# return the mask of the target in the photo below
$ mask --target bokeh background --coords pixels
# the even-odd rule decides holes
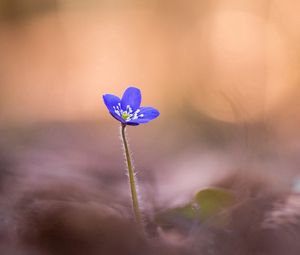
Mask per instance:
[[[246,158],[255,159],[273,155],[278,159],[286,153],[290,156],[298,154],[299,118],[299,89],[300,19],[298,13],[299,5],[298,1],[188,1],[107,1],[29,0],[25,1],[11,0],[1,0],[0,41],[0,84],[1,88],[0,115],[2,132],[14,130],[18,133],[34,127],[44,131],[54,123],[66,125],[56,133],[62,138],[55,137],[49,130],[48,138],[54,140],[68,139],[61,133],[79,124],[92,125],[96,129],[82,135],[82,140],[87,133],[95,132],[95,137],[107,137],[102,147],[115,159],[120,157],[117,144],[117,125],[104,107],[101,96],[105,93],[121,94],[128,85],[140,87],[143,93],[143,104],[156,106],[161,112],[161,117],[146,127],[131,128],[130,132],[137,159],[146,161],[150,169],[156,165],[153,159],[166,158],[175,153],[184,154],[189,149],[194,152],[194,147],[221,149],[223,156],[228,149],[224,147],[234,145]],[[170,160],[176,160],[176,154]]]
[[[0,186],[4,203],[2,211],[3,217],[8,217],[7,208],[15,208],[16,201],[22,200],[24,194],[31,198],[45,188],[52,201],[62,196],[73,199],[114,201],[130,208],[129,196],[119,138],[118,124],[108,113],[102,101],[102,94],[109,93],[120,95],[130,85],[139,87],[142,91],[144,105],[154,106],[160,110],[162,116],[147,125],[129,128],[128,132],[141,186],[144,210],[150,211],[184,203],[200,188],[209,186],[231,174],[250,175],[266,184],[272,191],[297,191],[299,169],[300,85],[300,2],[295,0],[242,0],[221,0],[199,1],[167,0],[163,1],[131,0],[0,0],[0,143],[1,171]],[[2,236],[18,235],[10,230]],[[13,248],[5,246],[11,254]]]
[[[13,0],[9,1],[1,0],[1,122],[5,124],[18,123],[18,124],[58,120],[99,120],[106,121],[106,115],[99,98],[105,91],[120,94],[129,83],[138,86],[143,90],[146,103],[155,103],[165,113],[162,118],[167,119],[171,112],[186,111],[196,111],[210,118],[226,122],[255,121],[275,119],[277,129],[294,126],[296,116],[292,116],[293,110],[297,108],[296,101],[298,91],[299,43],[299,19],[297,13],[299,7],[297,1],[188,1],[105,1],[31,0],[23,1]],[[181,114],[176,114],[177,119],[182,118]]]

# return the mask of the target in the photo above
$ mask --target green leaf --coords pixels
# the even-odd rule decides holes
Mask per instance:
[[[196,193],[195,197],[195,201],[199,206],[199,210],[200,218],[201,220],[205,220],[209,218],[210,217],[214,216],[223,210],[230,207],[231,206],[235,203],[236,199],[233,193],[227,190],[222,189],[218,188],[207,188]]]
[[[203,222],[208,219],[212,217],[217,216],[211,223],[215,226],[224,226],[228,221],[228,215],[224,214],[218,215],[222,211],[230,207],[234,204],[236,200],[235,195],[231,192],[227,190],[219,188],[207,188],[196,193],[194,199],[190,202],[180,207],[172,208],[162,212],[156,214],[155,221],[159,225],[164,229],[175,229],[181,232],[189,231],[193,225],[197,222]]]

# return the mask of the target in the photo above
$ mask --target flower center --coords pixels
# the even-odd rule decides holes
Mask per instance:
[[[132,120],[136,120],[136,119],[144,117],[144,115],[142,114],[138,114],[140,113],[140,109],[137,109],[137,110],[133,112],[132,108],[128,105],[126,106],[126,110],[123,110],[120,103],[117,104],[119,105],[113,106],[113,108],[115,113],[122,118],[127,122]]]
[[[122,117],[125,121],[126,120],[130,117],[130,114],[125,111],[122,113]]]

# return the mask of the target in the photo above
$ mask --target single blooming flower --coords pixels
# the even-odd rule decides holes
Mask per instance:
[[[121,123],[121,139],[122,139],[127,166],[132,202],[132,205],[136,222],[143,228],[142,214],[140,210],[139,203],[139,199],[137,185],[136,175],[132,161],[128,141],[127,141],[125,129],[129,125],[135,126],[141,124],[147,123],[152,120],[159,116],[159,111],[152,107],[140,107],[141,101],[141,93],[139,89],[134,87],[128,87],[125,91],[121,99],[116,96],[111,94],[107,94],[103,95],[103,100],[111,115]]]
[[[152,120],[159,116],[159,111],[152,107],[140,107],[141,103],[141,93],[139,89],[134,87],[128,87],[125,91],[121,99],[116,96],[111,94],[107,94],[103,95],[103,100],[111,115],[116,119],[122,123],[122,125],[131,125],[133,126],[147,123]]]

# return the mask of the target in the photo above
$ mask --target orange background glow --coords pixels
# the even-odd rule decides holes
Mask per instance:
[[[298,111],[300,52],[300,29],[299,2],[292,0],[284,1],[233,1],[135,1],[69,1],[65,0],[49,1],[28,1],[27,4],[16,1],[1,0],[0,40],[0,84],[1,88],[0,119],[3,125],[14,123],[17,124],[58,120],[103,120],[109,118],[102,103],[101,95],[105,93],[121,94],[128,85],[134,85],[142,88],[144,104],[154,105],[162,110],[165,119],[171,118],[180,109],[206,115],[207,117],[227,122],[245,122],[268,121],[282,132],[290,134],[299,122]]]

